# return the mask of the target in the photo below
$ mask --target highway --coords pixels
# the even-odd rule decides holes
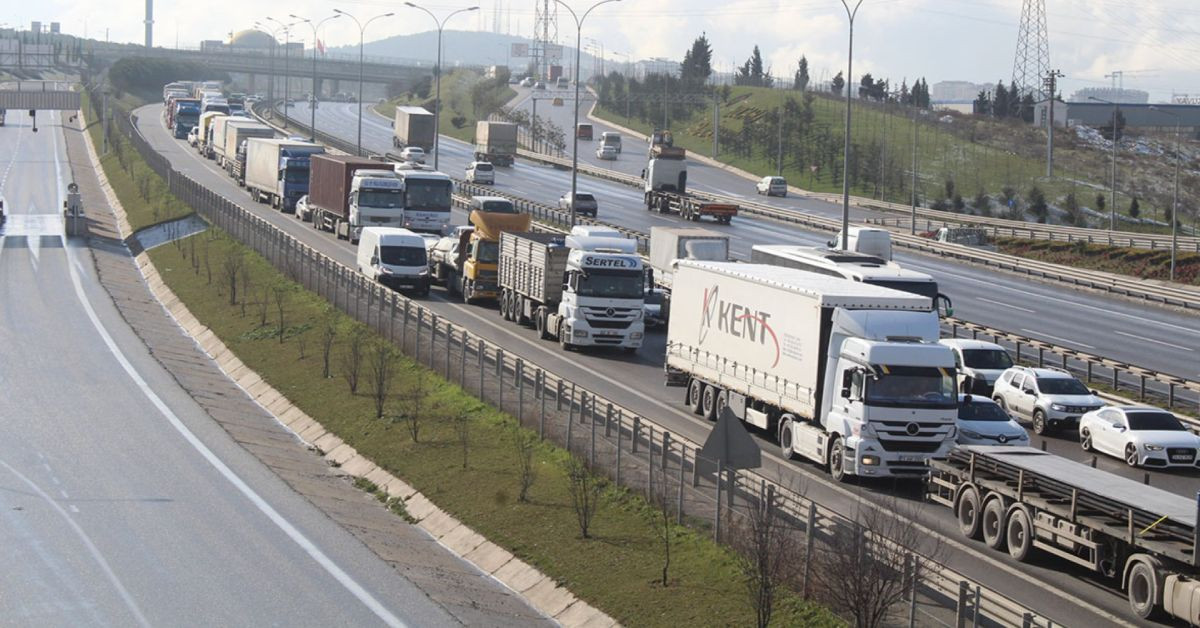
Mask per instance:
[[[35,135],[25,116],[13,116],[0,132],[0,185],[9,218],[0,235],[0,344],[5,350],[0,365],[0,564],[0,616],[10,625],[286,625],[290,626],[371,625],[460,625],[450,614],[252,457],[213,421],[146,349],[100,284],[91,255],[80,243],[64,241],[59,215],[65,183],[71,179],[59,114],[43,112]]]
[[[1200,323],[1190,314],[1098,294],[933,257],[899,251],[895,260],[905,267],[930,274],[937,279],[943,292],[953,299],[956,316],[962,319],[1186,378],[1200,379]],[[676,217],[646,212],[640,191],[622,184],[581,176],[579,187],[598,196],[600,220],[647,232],[653,226],[685,224]],[[814,232],[756,217],[742,216],[727,227],[702,224],[729,234],[734,256],[746,260],[754,244],[822,244],[831,239],[833,234]],[[512,169],[498,168],[496,189],[555,206],[558,197],[570,188],[570,173],[520,160]],[[690,160],[688,184],[704,190],[755,198],[753,184],[729,172]],[[323,103],[317,109],[318,129],[354,142],[357,118],[353,104]],[[638,175],[643,165],[643,143],[627,137],[625,150],[617,162],[595,160],[593,142],[580,141],[580,155],[596,165]],[[363,121],[364,150],[381,153],[391,150],[389,122],[381,116],[366,111]],[[467,144],[443,136],[440,168],[452,176],[461,177],[472,154]],[[764,202],[798,211],[831,215],[841,209],[828,203],[792,196],[784,199],[772,198]],[[570,107],[551,107],[539,102],[539,117],[545,109],[554,110],[559,125],[571,128]],[[307,104],[298,103],[292,110],[300,120],[308,120]],[[596,138],[606,127],[596,126]]]
[[[695,442],[703,442],[710,425],[682,408],[683,389],[662,387],[663,334],[650,334],[638,355],[628,356],[599,352],[562,352],[556,344],[538,340],[535,332],[503,321],[495,309],[484,306],[467,306],[448,299],[440,289],[422,303],[440,315],[570,380],[577,382]],[[916,521],[952,540],[949,565],[1063,622],[1078,625],[1086,622],[1121,623],[1128,610],[1124,598],[1080,570],[1050,559],[1034,564],[1022,564],[973,544],[959,543],[959,534],[949,511],[920,502],[910,486],[901,490],[904,509],[911,508]],[[138,110],[138,127],[151,144],[181,171],[350,268],[354,266],[354,250],[349,244],[253,201],[220,170],[183,143],[170,137],[159,120],[160,105],[148,105]],[[778,478],[784,485],[803,486],[809,497],[845,513],[853,513],[865,499],[889,505],[892,484],[867,482],[848,486],[832,484],[817,467],[783,461],[776,446],[760,434],[766,475]],[[502,169],[500,187],[525,196],[554,196],[564,177],[562,172],[521,163],[511,173]],[[318,127],[354,138],[353,108],[322,104]],[[739,219],[734,226],[743,242],[749,237],[779,237],[780,226]],[[464,144],[443,138],[443,169],[453,172],[470,157]],[[1154,474],[1153,484],[1181,492],[1193,491],[1196,479],[1176,474]],[[1063,439],[1049,439],[1049,449],[1076,459],[1084,458],[1077,444]],[[379,131],[388,124],[377,120],[363,125],[372,146],[390,143],[389,136]],[[1115,472],[1139,478],[1117,461],[1101,461],[1101,465]],[[637,205],[621,213],[646,221],[647,213]],[[799,234],[785,241],[816,242],[816,236]],[[593,189],[612,188],[613,194],[626,193],[625,188],[599,183]],[[456,210],[455,223],[465,223],[465,215]]]

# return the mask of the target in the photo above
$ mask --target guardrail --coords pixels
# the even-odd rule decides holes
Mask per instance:
[[[718,540],[723,525],[744,515],[746,508],[766,504],[784,514],[794,534],[801,534],[811,557],[817,544],[850,534],[862,539],[862,551],[874,556],[880,546],[904,553],[914,567],[921,562],[929,575],[909,597],[910,617],[917,611],[918,596],[941,609],[941,616],[929,616],[938,623],[1051,626],[1055,623],[1011,598],[981,585],[941,562],[923,557],[918,548],[901,546],[868,530],[861,518],[846,517],[785,484],[753,470],[728,471],[699,455],[703,445],[682,437],[650,419],[533,363],[507,353],[504,348],[359,274],[177,170],[136,131],[136,124],[117,116],[116,125],[156,173],[168,182],[171,192],[208,220],[260,254],[290,278],[332,302],[337,308],[370,327],[422,363],[504,410],[545,437],[555,438],[595,468],[610,467],[615,480],[656,499],[677,502],[677,520],[711,512]],[[863,508],[876,508],[884,517],[903,517],[899,512],[865,504]]]
[[[974,338],[980,335],[990,336],[996,344],[1010,344],[1020,360],[1022,347],[1037,351],[1039,365],[1044,365],[1046,352],[1061,357],[1062,368],[1074,371],[1091,383],[1101,369],[1111,374],[1111,386],[1115,391],[1133,390],[1143,402],[1155,396],[1171,410],[1184,399],[1180,399],[1179,391],[1188,391],[1197,393],[1196,405],[1200,409],[1200,382],[1187,379],[1131,364],[1059,346],[1011,332],[992,328],[958,319],[947,319],[944,326],[951,336],[956,338],[959,328],[972,333]],[[568,214],[554,207],[538,203],[513,195],[496,191],[490,187],[456,180],[461,191],[474,195],[498,195],[512,200],[519,209],[530,213],[536,222],[565,231],[570,229]],[[596,220],[578,217],[576,222],[614,227],[637,241],[638,251],[644,255],[649,253],[649,234]],[[640,186],[642,181],[639,177],[609,170],[587,167],[581,164],[580,172],[591,175],[593,170],[604,174],[607,179]],[[317,135],[322,142],[344,152],[352,153],[356,147],[349,142],[319,131]],[[570,168],[570,160],[529,153],[522,149],[521,156]],[[920,244],[933,248],[937,245],[919,237]],[[1182,417],[1195,427],[1200,428],[1200,421]],[[799,221],[814,217],[793,213]],[[1147,382],[1160,384],[1159,390],[1147,387]],[[972,252],[976,250],[956,245],[948,245]],[[834,222],[828,219],[818,218],[822,224]],[[735,201],[746,207],[745,201]],[[297,124],[301,128],[308,130],[303,124]]]
[[[933,255],[975,263],[1005,270],[1152,302],[1192,309],[1200,309],[1200,291],[1171,285],[1159,285],[1142,279],[1094,271],[1085,270],[999,253],[980,250],[965,246],[935,242],[928,239],[903,233],[893,232],[893,243],[902,247]],[[777,208],[755,201],[703,192],[692,192],[694,196],[706,200],[737,203],[743,212],[824,231],[839,231],[841,224],[839,220]],[[639,177],[588,165],[580,164],[579,173],[641,188],[642,182]],[[528,159],[563,167],[570,167],[570,160],[520,150],[518,154]]]

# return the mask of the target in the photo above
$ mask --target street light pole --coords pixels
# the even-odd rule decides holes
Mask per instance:
[[[581,56],[580,52],[582,28],[583,22],[593,10],[604,4],[621,1],[619,0],[602,0],[594,4],[579,17],[571,7],[561,0],[554,0],[560,5],[567,9],[577,25],[576,55],[574,71],[575,76],[574,97],[574,122],[571,130],[573,137],[570,218],[570,227],[574,227],[577,219],[576,208],[578,165],[578,132],[579,118],[580,64]]]
[[[1103,99],[1093,96],[1089,96],[1088,99],[1113,105],[1112,130],[1112,155],[1111,176],[1110,199],[1110,231],[1114,231],[1116,226],[1116,191],[1117,157],[1118,131],[1117,125],[1118,117],[1118,104],[1114,102]]]
[[[269,57],[269,70],[268,99],[269,106],[268,115],[274,120],[274,103],[275,85],[274,64],[275,54],[277,46],[277,34],[279,29],[272,29],[260,22],[255,22],[254,27],[262,32],[269,34],[272,39]]]
[[[443,28],[450,18],[459,13],[479,10],[478,5],[453,11],[440,21],[430,10],[410,2],[405,2],[406,6],[424,11],[434,20],[438,32],[437,43],[437,60],[435,68],[435,101],[434,124],[435,128],[434,147],[434,169],[438,170],[440,151],[440,111],[441,107],[440,96],[440,82],[442,71],[441,67],[442,57],[442,42]]]
[[[360,35],[359,84],[357,98],[357,134],[356,151],[358,155],[362,156],[362,134],[364,75],[364,63],[365,29],[372,21],[382,18],[393,16],[393,12],[383,14],[375,16],[362,23],[353,15],[335,7],[334,12],[349,18],[359,27]]]
[[[338,18],[339,14],[335,14],[325,18],[314,24],[310,19],[300,17],[294,14],[290,14],[291,17],[305,23],[309,24],[313,31],[312,52],[312,68],[310,108],[310,141],[316,142],[315,111],[318,100],[317,71],[317,49],[318,31],[319,27],[327,21]]]
[[[270,17],[265,18],[271,21],[277,23],[284,33],[285,37],[284,74],[285,73],[283,106],[284,116],[284,129],[289,126],[288,100],[290,92],[289,58],[290,42],[290,28],[298,22],[286,24],[276,18]]]
[[[841,0],[846,10],[849,21],[849,35],[847,75],[844,84],[846,90],[845,135],[844,150],[843,183],[842,229],[841,238],[841,250],[848,250],[849,228],[849,197],[850,193],[849,170],[851,143],[851,127],[852,105],[851,88],[852,82],[853,32],[854,20],[863,0],[857,0],[852,10],[847,0]]]
[[[1171,220],[1171,246],[1169,280],[1175,281],[1177,249],[1178,212],[1180,161],[1180,135],[1181,129],[1179,115],[1152,105],[1150,109],[1169,115],[1175,119],[1175,138],[1174,181]]]

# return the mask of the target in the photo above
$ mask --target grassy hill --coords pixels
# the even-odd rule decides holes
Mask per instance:
[[[507,76],[495,79],[486,79],[478,70],[456,69],[443,76],[441,88],[442,110],[439,120],[439,133],[469,142],[473,140],[476,120],[484,119],[517,95],[507,84]],[[374,107],[379,113],[389,118],[394,118],[395,108],[399,105],[414,105],[421,106],[432,112],[435,104],[433,85],[428,86],[428,92],[424,91],[424,86],[419,85],[414,92],[403,94]]]

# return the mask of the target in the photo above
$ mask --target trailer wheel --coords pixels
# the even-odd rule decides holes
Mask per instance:
[[[981,507],[979,491],[973,486],[967,486],[960,492],[955,508],[955,512],[960,531],[966,538],[980,539]]]
[[[687,392],[687,398],[686,403],[692,410],[694,414],[701,415],[701,404],[704,385],[700,380],[693,378],[689,384]]]
[[[1029,559],[1032,552],[1034,536],[1034,529],[1029,515],[1026,510],[1020,507],[1016,507],[1010,510],[1007,523],[1005,538],[1010,556],[1023,563]]]
[[[1162,594],[1162,576],[1154,564],[1147,560],[1134,560],[1128,572],[1127,581],[1127,594],[1131,609],[1138,617],[1148,620],[1153,619],[1159,614],[1159,600]]]
[[[782,456],[788,460],[793,460],[797,458],[797,454],[795,449],[794,438],[793,422],[791,418],[786,418],[781,421],[781,426],[779,432],[779,439]]]
[[[850,476],[847,474],[845,466],[845,449],[843,441],[840,436],[834,436],[830,445],[828,463],[830,476],[836,481],[840,483],[848,480]]]
[[[524,313],[526,309],[525,304],[526,297],[520,295],[516,295],[513,301],[514,311],[514,318],[519,325],[528,326],[533,322]]]
[[[702,416],[709,421],[715,421],[717,417],[716,411],[717,409],[717,397],[720,391],[717,387],[710,385],[705,385],[702,398]]]
[[[993,495],[986,500],[983,509],[980,519],[980,526],[983,538],[988,547],[998,551],[1004,551],[1006,539],[1005,530],[1005,505],[1001,498]]]
[[[728,406],[729,393],[725,390],[721,390],[716,399],[716,404],[714,420],[719,418]]]
[[[539,307],[535,314],[535,320],[536,326],[540,339],[545,340],[551,339],[551,336],[547,328],[548,309],[544,307]]]
[[[499,309],[503,319],[511,322],[509,302],[509,293],[505,290],[501,292],[499,299]]]

